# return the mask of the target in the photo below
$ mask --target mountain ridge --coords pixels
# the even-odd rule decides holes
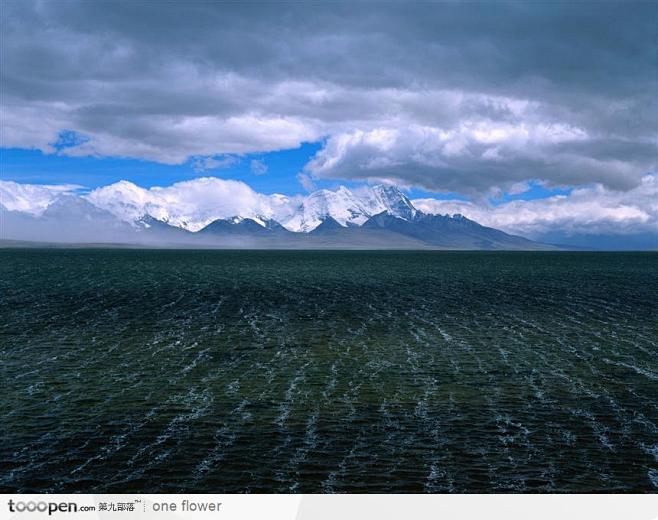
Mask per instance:
[[[55,199],[40,215],[8,211],[4,212],[4,238],[46,240],[57,225],[65,226],[65,236],[76,242],[99,242],[106,236],[109,241],[125,238],[128,242],[190,247],[307,248],[381,248],[477,249],[498,250],[512,249],[533,250],[559,249],[554,246],[539,243],[484,226],[461,215],[433,215],[418,210],[407,196],[396,186],[382,185],[371,187],[356,194],[342,186],[335,190],[318,190],[301,199],[293,200],[279,195],[249,201],[244,210],[232,215],[224,214],[240,207],[214,209],[210,206],[194,214],[194,208],[188,212],[194,219],[135,196],[130,183],[124,182],[118,186],[120,194],[128,194],[125,202],[108,191],[101,197],[64,195]],[[210,218],[214,213],[226,215],[218,218]]]

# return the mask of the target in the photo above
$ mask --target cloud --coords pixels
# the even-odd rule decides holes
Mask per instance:
[[[413,125],[379,128],[368,131],[356,131],[332,136],[306,167],[306,172],[316,178],[347,178],[357,180],[389,180],[423,187],[430,190],[468,193],[485,192],[498,189],[516,190],[531,176],[555,185],[570,185],[587,184],[594,180],[614,188],[627,189],[637,185],[644,174],[656,166],[649,152],[654,145],[649,142],[641,155],[630,157],[625,161],[608,155],[602,142],[600,151],[593,149],[586,155],[577,153],[578,146],[589,138],[584,129],[557,123],[532,122],[534,117],[530,114],[523,123],[513,124],[483,119],[462,119],[457,127],[449,128]]]
[[[192,162],[192,167],[194,171],[198,173],[210,170],[227,168],[240,162],[239,158],[232,156],[221,156],[219,157],[195,157]]]
[[[54,185],[46,185],[22,184],[10,181],[0,181],[0,207],[12,211],[24,212],[34,216],[40,216],[60,195],[74,192],[82,188],[82,186],[72,184]]]
[[[526,200],[517,200],[496,205],[455,200],[440,200],[429,198],[413,200],[414,206],[427,213],[446,214],[460,213],[480,223],[509,232],[540,240],[547,235],[567,237],[573,235],[628,235],[640,233],[654,234],[654,241],[658,246],[658,174],[644,176],[637,187],[627,191],[612,190],[598,184],[573,190],[567,195],[557,195],[542,199]]]
[[[121,181],[92,191],[84,197],[95,206],[111,213],[127,222],[132,222],[146,214],[163,221],[193,231],[197,231],[216,219],[236,216],[283,219],[287,216],[290,205],[290,198],[280,195],[266,195],[256,192],[243,182],[209,177],[203,177],[188,181],[179,182],[167,187],[154,187],[146,189],[127,181]]]
[[[530,182],[525,181],[519,182],[511,185],[508,190],[508,194],[513,195],[517,195],[525,193],[531,189]]]
[[[130,182],[122,181],[84,193],[75,190],[79,187],[70,185],[60,186],[27,185],[0,180],[0,201],[7,210],[39,217],[48,210],[53,218],[57,215],[52,208],[58,207],[70,214],[71,207],[80,215],[89,213],[85,203],[103,212],[96,215],[96,221],[107,221],[107,215],[113,215],[126,224],[131,224],[145,214],[195,232],[216,219],[237,216],[273,219],[285,224],[297,212],[302,202],[307,199],[303,196],[266,195],[255,191],[243,182],[207,177],[203,177],[163,187],[142,188]],[[637,187],[627,191],[613,190],[598,184],[572,190],[569,194],[533,200],[516,200],[496,205],[485,201],[441,200],[430,198],[412,200],[416,208],[426,213],[445,214],[460,213],[482,224],[537,240],[578,245],[597,246],[603,236],[609,238],[604,247],[658,247],[658,174],[644,176]],[[363,186],[352,193],[341,187],[342,197],[368,199],[373,193]],[[316,198],[324,199],[327,193],[316,193]],[[315,187],[311,184],[304,187],[310,192]],[[312,182],[301,175],[300,182]]]
[[[582,3],[497,2],[478,5],[454,2],[380,5],[356,3],[260,5],[258,10],[236,3],[154,4],[139,2],[92,3],[83,1],[39,2],[7,2],[0,20],[2,35],[2,146],[28,147],[65,155],[131,157],[178,165],[192,158],[268,152],[326,139],[326,146],[307,168],[305,175],[354,179],[385,178],[434,190],[457,190],[480,193],[533,178],[552,184],[584,185],[596,182],[617,190],[637,187],[645,173],[656,170],[657,89],[657,14],[653,3]],[[84,138],[56,147],[63,130]]]
[[[268,172],[268,166],[265,164],[263,160],[252,159],[250,163],[250,168],[252,172],[256,175],[262,175]]]
[[[304,173],[299,173],[297,176],[298,181],[307,192],[311,192],[315,190],[316,186],[310,176]]]

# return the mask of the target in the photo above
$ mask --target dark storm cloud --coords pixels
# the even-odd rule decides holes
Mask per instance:
[[[5,145],[34,146],[48,151],[60,130],[75,130],[91,139],[66,153],[131,156],[178,163],[190,157],[275,150],[326,137],[329,144],[307,168],[308,175],[353,178],[391,178],[437,190],[482,191],[532,177],[563,185],[598,181],[624,190],[638,184],[643,174],[656,168],[657,105],[656,5],[652,2],[362,3],[61,2],[7,2],[2,12],[2,79]]]

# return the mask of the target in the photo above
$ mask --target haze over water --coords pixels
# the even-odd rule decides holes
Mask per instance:
[[[4,388],[0,400],[0,489],[5,492],[246,492],[443,492],[568,491],[583,492],[654,491],[658,490],[658,261],[655,253],[325,252],[36,249],[0,251],[0,368]]]

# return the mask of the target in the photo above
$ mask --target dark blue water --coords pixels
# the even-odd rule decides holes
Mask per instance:
[[[656,491],[658,487],[658,254],[646,253],[266,252],[95,250],[52,250],[0,250],[0,439],[0,487],[1,491],[168,492],[357,492]]]

